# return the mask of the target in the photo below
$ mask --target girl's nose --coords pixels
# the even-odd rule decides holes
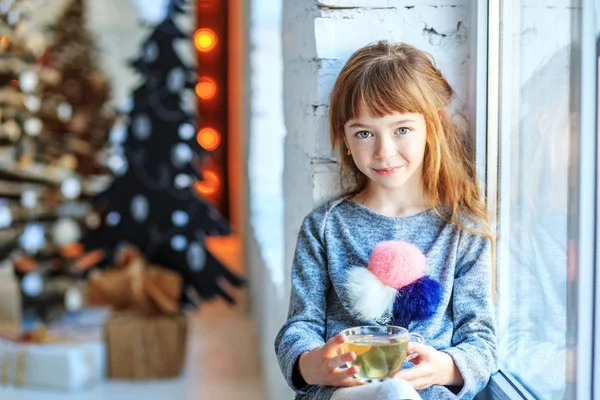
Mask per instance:
[[[394,154],[395,150],[395,145],[392,139],[385,136],[386,135],[380,135],[377,140],[376,150],[373,156],[378,159],[385,159],[389,157]]]

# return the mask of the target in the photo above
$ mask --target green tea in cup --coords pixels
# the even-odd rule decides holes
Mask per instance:
[[[347,342],[341,345],[343,353],[352,352],[356,353],[356,359],[348,366],[359,366],[359,371],[355,377],[359,380],[365,382],[391,377],[401,369],[403,363],[414,358],[417,354],[408,354],[408,341],[425,342],[421,335],[409,332],[405,328],[393,326],[361,326],[347,329],[341,332],[347,337]]]

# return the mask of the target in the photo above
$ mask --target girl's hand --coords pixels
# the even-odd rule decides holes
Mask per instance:
[[[463,385],[464,381],[452,358],[446,353],[437,350],[430,346],[418,343],[410,342],[408,346],[408,351],[417,353],[419,355],[411,361],[416,365],[411,368],[403,369],[394,376],[406,380],[415,390],[421,390],[433,385],[454,386],[458,386]]]
[[[346,362],[350,362],[356,359],[355,353],[351,352],[343,354],[340,345],[346,341],[346,337],[340,334],[328,340],[323,346],[302,354],[299,359],[299,369],[300,373],[307,384],[312,385],[343,386],[353,386],[362,384],[352,377],[358,373],[358,367],[341,368]]]

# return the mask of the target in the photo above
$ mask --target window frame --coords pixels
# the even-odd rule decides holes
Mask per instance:
[[[596,239],[595,244],[596,248],[595,269],[595,311],[593,361],[594,359],[593,374],[593,382],[595,383],[592,390],[593,399],[600,400],[600,273],[597,268],[600,264],[600,234],[597,232],[600,227],[600,181],[600,162],[599,162],[600,148],[600,113],[600,36],[594,37],[596,44],[596,51],[594,63],[596,82],[595,88],[596,132],[596,227]],[[600,15],[595,15],[596,19],[600,21]],[[596,8],[595,12],[600,12]]]
[[[577,209],[576,217],[569,217],[569,239],[577,244],[575,254],[568,255],[568,263],[574,263],[578,272],[574,304],[568,304],[567,311],[592,310],[588,314],[578,313],[576,330],[577,340],[576,369],[577,377],[574,389],[576,398],[600,399],[600,271],[595,270],[596,263],[600,264],[600,255],[597,250],[600,237],[596,232],[600,222],[598,216],[600,168],[598,164],[600,124],[597,120],[600,110],[596,105],[600,89],[598,82],[600,40],[596,42],[593,0],[572,0],[573,12],[572,46],[581,50],[577,65],[572,68],[572,94],[570,103],[571,115],[576,116],[571,132],[570,145],[572,150],[569,163],[572,170],[568,178],[577,181],[578,193],[574,196],[569,195],[569,206]],[[494,237],[508,235],[508,224],[499,224],[500,218],[508,218],[510,211],[509,206],[499,201],[498,194],[510,191],[510,162],[501,162],[500,148],[509,148],[511,131],[511,99],[514,99],[510,67],[520,54],[506,50],[513,46],[512,29],[515,23],[512,13],[516,0],[490,0],[473,3],[473,18],[475,25],[473,51],[475,55],[475,72],[471,79],[473,105],[470,111],[470,119],[474,122],[471,133],[474,141],[476,170],[487,201],[488,213]],[[492,376],[486,389],[479,395],[478,399],[526,399],[535,398],[519,382],[501,370]],[[508,256],[508,243],[499,242],[497,250],[497,279],[499,297],[506,289],[509,278],[502,275],[502,263]],[[504,310],[499,299],[497,316],[499,323],[509,310]],[[579,155],[577,160],[572,159],[574,153]]]
[[[579,183],[578,215],[579,219],[576,233],[579,244],[575,257],[579,273],[578,278],[578,309],[591,311],[588,316],[578,313],[577,324],[577,356],[576,369],[577,373],[576,398],[600,399],[600,381],[592,379],[597,375],[600,364],[598,358],[600,321],[594,315],[600,313],[594,302],[600,294],[600,288],[595,283],[597,278],[596,257],[598,211],[596,207],[598,158],[597,147],[596,122],[598,117],[596,104],[597,72],[596,74],[595,17],[593,0],[572,1],[573,5],[581,4],[581,11],[575,15],[574,27],[581,27],[574,30],[575,44],[581,47],[581,61],[575,77],[580,83],[574,86],[580,90],[572,104],[576,107],[570,111],[577,114],[579,133],[579,168],[577,172]]]
[[[247,58],[248,68],[252,73],[248,75],[249,113],[246,162],[247,166],[246,176],[248,189],[246,211],[249,236],[253,238],[259,256],[263,264],[268,285],[273,287],[278,299],[285,299],[286,288],[285,253],[285,218],[283,174],[285,161],[284,142],[286,135],[286,126],[284,112],[284,85],[283,78],[284,58],[282,40],[283,0],[278,0],[272,4],[267,0],[252,0],[247,3],[249,52]],[[278,144],[276,162],[270,161],[267,175],[263,174],[264,163],[259,162],[265,157],[267,150],[263,147],[266,142]],[[273,42],[261,42],[267,33],[272,33]],[[275,75],[265,75],[264,65],[268,65],[269,72],[279,69]],[[278,84],[265,85],[264,77],[276,80]],[[276,61],[266,59],[273,56],[272,50],[275,50]],[[273,221],[265,222],[267,216],[271,217]]]

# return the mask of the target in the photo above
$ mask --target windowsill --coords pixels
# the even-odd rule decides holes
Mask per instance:
[[[499,371],[491,377],[490,381],[486,387],[476,398],[478,400],[509,400],[532,399],[523,388],[517,386],[507,379],[503,372]]]

